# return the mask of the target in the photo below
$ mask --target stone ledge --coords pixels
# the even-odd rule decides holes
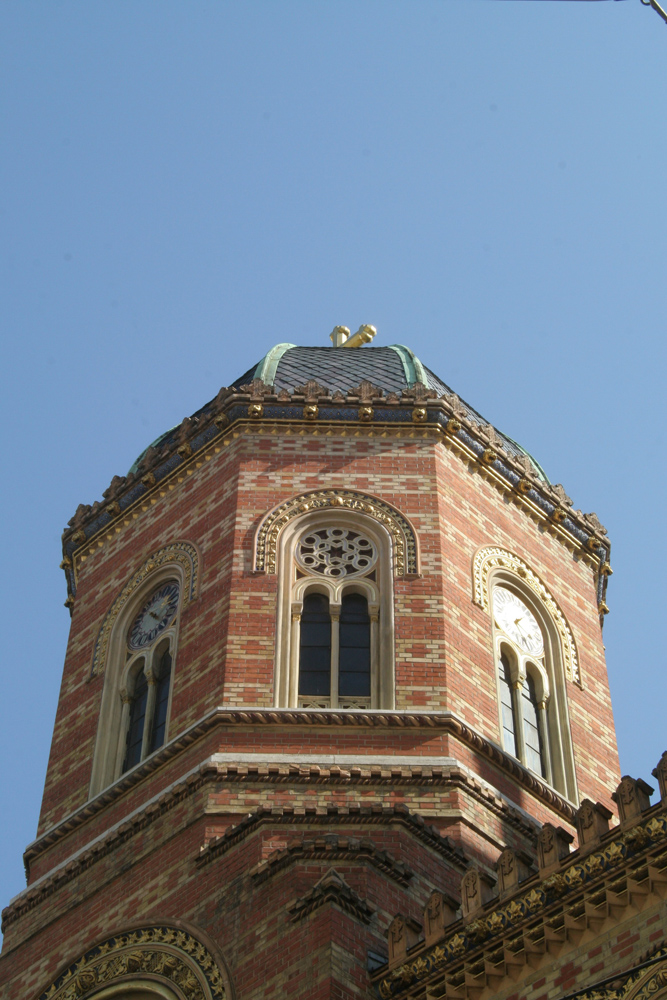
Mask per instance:
[[[574,823],[576,807],[498,746],[450,712],[397,712],[346,710],[273,709],[254,707],[232,709],[220,707],[210,712],[88,802],[29,844],[24,853],[24,862],[28,876],[31,862],[42,853],[86,822],[181,752],[220,726],[335,726],[431,729],[439,729],[459,739],[471,749],[480,753],[570,823]],[[506,804],[508,817],[515,814],[516,818],[526,815],[518,807]],[[481,795],[490,800],[480,779],[478,783]],[[415,767],[420,759],[415,754]]]

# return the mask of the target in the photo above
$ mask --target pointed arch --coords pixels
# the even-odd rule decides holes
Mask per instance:
[[[183,541],[178,541],[162,548],[151,554],[126,584],[111,606],[104,619],[96,641],[91,669],[91,676],[103,673],[105,668],[108,647],[113,628],[118,617],[134,594],[144,583],[147,578],[157,570],[172,564],[180,567],[183,580],[183,592],[181,610],[185,610],[189,604],[198,595],[200,574],[200,560],[198,550],[194,544]]]
[[[374,496],[357,491],[329,489],[300,494],[276,506],[263,517],[256,532],[254,547],[254,568],[256,572],[274,574],[276,570],[276,555],[278,538],[283,528],[295,518],[306,513],[326,509],[355,511],[370,517],[385,527],[390,534],[393,544],[394,576],[419,576],[419,550],[416,532],[408,519],[390,504]]]
[[[510,551],[499,547],[489,546],[478,550],[473,559],[473,602],[487,612],[490,613],[489,598],[489,577],[494,569],[507,570],[517,576],[539,599],[551,617],[561,639],[566,678],[583,688],[577,650],[574,637],[565,617],[557,602],[540,577],[519,557]]]
[[[78,1000],[83,996],[95,1000],[117,995],[116,987],[129,995],[136,993],[146,998],[181,997],[185,995],[191,1000],[233,1000],[231,981],[223,959],[214,944],[182,923],[165,921],[155,925],[136,927],[107,938],[88,950],[65,968],[37,998],[37,1000]]]

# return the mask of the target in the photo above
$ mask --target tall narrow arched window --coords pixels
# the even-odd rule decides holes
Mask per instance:
[[[144,669],[144,661],[141,657],[136,664],[135,675],[132,681],[132,690],[129,703],[129,716],[127,724],[125,755],[122,768],[123,772],[138,764],[142,757],[148,697],[148,685]]]
[[[567,695],[557,632],[538,600],[508,576],[493,581],[490,594],[494,624],[499,710],[503,748],[509,753],[571,800],[576,802],[576,789],[571,739],[567,722]]]
[[[318,593],[309,593],[304,597],[300,634],[299,681],[299,697],[329,698],[331,693],[331,621],[328,596]]]
[[[172,684],[181,602],[181,577],[175,579],[173,567],[165,567],[160,574],[154,574],[125,606],[119,615],[110,637],[96,747],[91,778],[90,794],[95,795],[161,747],[168,738]]]
[[[504,650],[499,657],[499,684],[502,728],[504,748],[515,757],[517,756],[516,731],[516,717],[512,687],[510,662],[507,654]]]
[[[370,620],[367,598],[357,593],[349,593],[343,595],[339,625],[339,646],[338,691],[339,697],[371,697],[371,643]]]
[[[155,682],[155,699],[150,734],[149,749],[151,753],[164,744],[165,740],[167,716],[171,687],[172,657],[167,639],[166,646],[164,642],[156,657]]]
[[[331,604],[328,596],[318,592],[309,592],[304,597],[300,621],[300,639],[298,673],[298,688],[299,704],[303,707],[368,707],[371,703],[371,620],[366,596],[355,592],[343,593],[340,605]]]
[[[120,773],[128,771],[165,742],[171,685],[172,663],[172,643],[175,620],[179,604],[180,589],[177,582],[170,581],[157,587],[143,603],[127,629],[125,681],[120,692],[124,702],[117,759],[120,765]]]
[[[528,767],[541,776],[545,777],[544,761],[542,747],[539,718],[540,708],[537,697],[535,679],[528,672],[522,683],[521,698],[521,712],[523,724],[523,732],[525,752],[525,761]]]

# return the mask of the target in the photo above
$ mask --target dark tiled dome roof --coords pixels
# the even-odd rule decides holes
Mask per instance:
[[[290,392],[312,379],[332,391],[348,392],[366,380],[384,391],[399,393],[420,381],[439,395],[451,394],[453,390],[419,360],[410,349],[402,345],[383,347],[364,346],[359,348],[303,347],[285,343],[276,345],[262,360],[233,383],[233,387],[239,388],[257,378],[274,387],[276,392],[286,389]],[[544,471],[534,458],[512,439],[498,430],[508,452],[515,455],[528,455],[537,472],[545,481],[549,481]],[[462,401],[471,419],[479,423],[488,423],[474,408]]]
[[[312,379],[333,393],[337,390],[347,394],[365,380],[387,393],[398,393],[420,382],[441,396],[452,393],[452,389],[421,363],[411,350],[403,345],[380,347],[365,346],[356,348],[334,347],[300,347],[286,342],[273,347],[260,361],[232,383],[232,388],[238,389],[258,378],[277,391],[285,390],[292,392]],[[541,478],[548,483],[548,478],[534,458],[512,439],[498,431],[508,452],[516,456],[527,455]],[[488,423],[481,415],[465,402],[461,401],[470,419],[479,424]],[[176,429],[172,428],[158,437],[151,445],[155,447],[166,442]],[[135,472],[145,452],[144,450],[129,471]]]

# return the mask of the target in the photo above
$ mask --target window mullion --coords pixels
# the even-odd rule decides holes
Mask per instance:
[[[150,739],[155,706],[156,692],[157,687],[152,664],[153,657],[151,654],[150,661],[150,667],[146,673],[148,688],[146,710],[143,729],[141,759],[147,756],[150,751]]]
[[[340,648],[340,610],[339,606],[331,605],[331,675],[330,698],[330,704],[332,708],[337,708],[339,701],[339,670]]]
[[[525,674],[523,673],[521,667],[525,672],[525,664],[520,664],[519,672],[512,684],[512,693],[514,712],[516,723],[516,731],[515,736],[518,759],[525,764],[526,760],[526,755],[524,725],[522,702],[522,692]]]

